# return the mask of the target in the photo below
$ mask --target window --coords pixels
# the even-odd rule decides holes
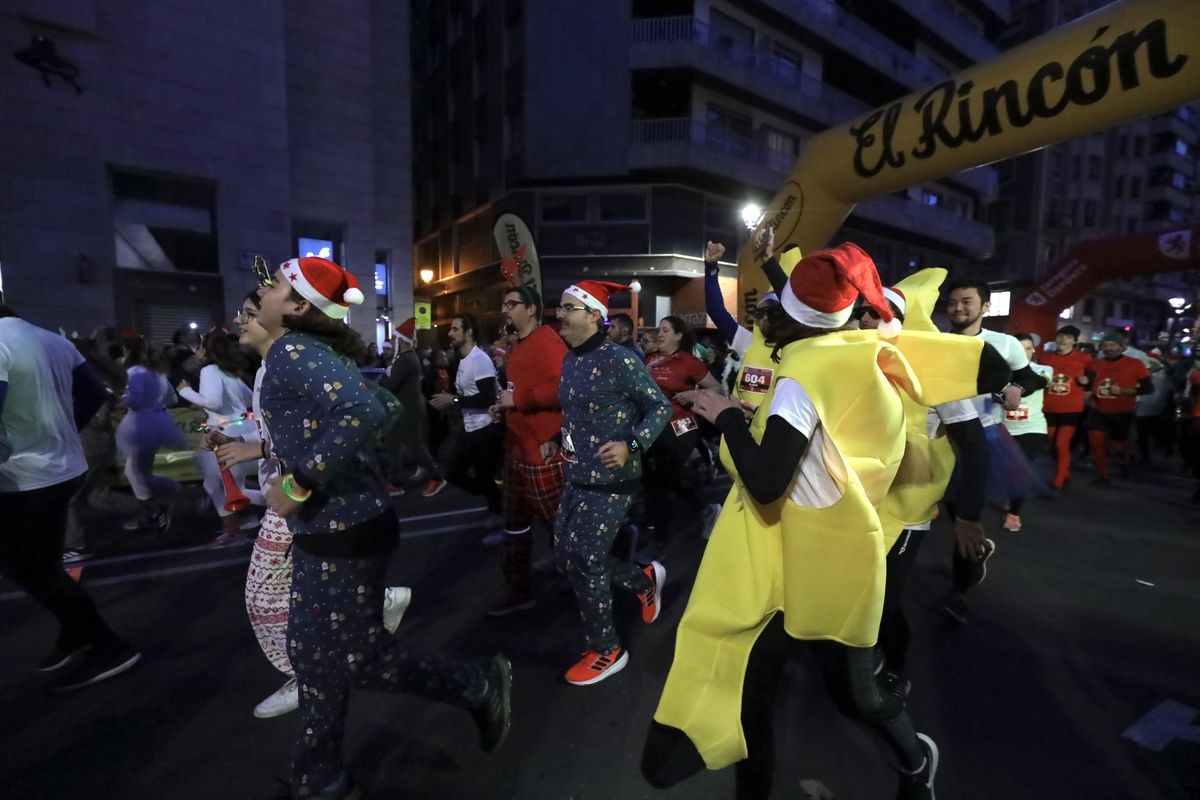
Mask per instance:
[[[1058,226],[1060,211],[1060,199],[1053,197],[1049,199],[1047,207],[1047,216],[1046,227],[1053,228]]]
[[[1128,233],[1136,232],[1138,225],[1138,221],[1137,217],[1131,216],[1127,218],[1127,227],[1126,229]]]
[[[1054,178],[1061,178],[1063,157],[1061,152],[1055,151],[1050,152],[1050,166],[1051,176]],[[1008,162],[1001,162],[1002,164]]]
[[[775,75],[794,84],[800,84],[802,73],[802,56],[797,52],[778,43],[773,43],[771,54],[771,69]]]
[[[621,193],[619,194],[600,194],[599,199],[599,220],[606,222],[642,222],[646,220],[646,195],[642,193]]]
[[[734,60],[753,59],[755,35],[754,29],[715,9],[710,9],[710,47]]]
[[[941,206],[944,202],[944,196],[940,193],[922,189],[921,192],[921,202],[926,205],[933,206]]]
[[[995,291],[991,293],[990,307],[988,312],[984,316],[994,317],[1005,316],[1010,314],[1011,291]]]
[[[542,222],[558,223],[585,222],[588,217],[588,200],[586,195],[547,195],[542,198]]]
[[[220,271],[216,225],[216,185],[211,182],[175,176],[157,175],[114,169],[112,173],[113,219],[116,267],[138,269],[216,273]]]
[[[1115,180],[1114,189],[1114,198],[1121,198],[1124,193],[1124,176],[1117,176]]]
[[[1102,170],[1102,159],[1098,156],[1089,156],[1088,161],[1088,178],[1092,180],[1096,180],[1100,179]]]
[[[778,171],[783,172],[789,171],[793,165],[799,152],[799,139],[795,136],[773,128],[765,127],[768,165]]]
[[[1128,135],[1121,135],[1119,142],[1119,156],[1123,158],[1128,155]]]
[[[1079,155],[1072,156],[1071,178],[1078,179],[1081,177],[1082,167],[1082,157]]]
[[[707,109],[707,143],[715,149],[736,154],[745,154],[749,152],[752,129],[752,122],[750,118],[709,102]]]
[[[1138,136],[1134,138],[1133,156],[1139,158],[1143,156],[1145,151],[1145,138],[1141,136]]]
[[[1174,147],[1174,151],[1178,155],[1186,157],[1188,155],[1189,147],[1187,141],[1180,139],[1176,139]]]
[[[1129,194],[1130,198],[1137,199],[1141,196],[1142,177],[1132,177],[1130,183],[1130,189]]]
[[[1084,227],[1095,227],[1096,221],[1096,202],[1089,200],[1084,202]]]
[[[1187,189],[1187,179],[1183,174],[1173,171],[1171,179],[1171,185],[1175,188],[1184,191]]]

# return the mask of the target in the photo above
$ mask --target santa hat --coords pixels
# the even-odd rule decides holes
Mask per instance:
[[[302,297],[329,317],[335,319],[343,319],[348,315],[350,305],[357,305],[363,302],[364,296],[354,275],[328,259],[312,256],[292,259],[283,263],[280,268],[285,279]]]
[[[600,311],[603,317],[607,319],[609,300],[611,294],[626,291],[631,291],[631,287],[613,282],[589,280],[584,280],[570,286],[563,292],[580,300],[585,306]]]
[[[866,252],[853,243],[844,243],[834,248],[811,253],[796,264],[781,294],[781,305],[791,318],[809,327],[827,329],[840,328],[848,322],[860,294],[881,320],[880,334],[886,338],[893,338],[899,334],[901,324],[894,317],[886,299],[874,262]]]
[[[896,287],[883,287],[883,296],[898,310],[901,317],[907,316],[907,300],[902,290]]]
[[[416,318],[410,317],[396,327],[395,332],[396,337],[407,344],[411,345],[415,342]]]

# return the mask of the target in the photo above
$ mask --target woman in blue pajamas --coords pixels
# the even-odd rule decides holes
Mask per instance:
[[[308,257],[285,262],[260,294],[259,324],[275,338],[266,358],[260,405],[283,476],[265,492],[271,508],[286,519],[294,535],[292,592],[288,628],[288,651],[298,683],[302,728],[291,780],[291,796],[327,800],[351,800],[362,796],[343,767],[342,742],[349,692],[352,687],[410,692],[471,710],[479,729],[483,749],[492,750],[502,742],[510,725],[511,667],[501,654],[482,666],[463,663],[398,641],[385,632],[382,617],[385,573],[397,540],[397,520],[369,445],[388,420],[382,404],[363,376],[313,333],[350,340],[338,352],[362,340],[343,322],[350,306],[364,299],[354,277],[327,259]]]

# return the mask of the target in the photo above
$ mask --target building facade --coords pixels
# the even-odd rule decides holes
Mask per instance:
[[[358,276],[369,300],[351,314],[351,324],[372,338],[386,326],[386,318],[411,314],[411,131],[409,95],[409,17],[407,4],[360,0],[290,0],[286,3],[138,2],[131,0],[10,0],[0,10],[0,36],[9,64],[0,75],[0,273],[7,302],[36,324],[86,333],[103,324],[141,332],[160,340],[179,327],[225,325],[254,282],[248,270],[256,254],[274,266],[289,257],[326,252]]]
[[[1082,241],[1172,228],[1200,221],[1197,174],[1200,152],[1200,105],[1190,105],[1150,118],[1140,119],[1030,153],[997,165],[1000,177],[1000,198],[989,210],[996,232],[996,257],[981,273],[1002,285],[1027,286],[1051,272]],[[1173,315],[1167,301],[1174,297],[1194,301],[1200,288],[1200,271],[1136,275],[1108,283],[1063,311],[1063,319],[1081,328],[1087,338],[1097,337],[1106,329],[1127,327],[1144,341],[1166,332],[1167,322]],[[1002,40],[1006,45],[1016,45],[1105,5],[1101,0],[1014,0],[1013,24]]]
[[[436,321],[463,311],[495,317],[502,287],[491,226],[500,213],[515,212],[529,224],[541,255],[545,296],[552,305],[565,285],[584,276],[641,282],[638,315],[645,326],[672,312],[699,326],[704,324],[700,255],[706,240],[722,241],[733,253],[747,234],[740,209],[769,199],[784,181],[808,137],[998,53],[992,41],[1008,25],[1008,0],[887,0],[870,4],[816,0],[766,0],[752,4],[709,0],[637,0],[569,4],[503,0],[415,1],[413,13],[415,266],[434,275],[415,290],[431,298]],[[983,168],[859,203],[836,238],[857,240],[875,256],[886,280],[933,263],[958,268],[991,257],[995,240],[984,209],[997,192],[996,170]]]

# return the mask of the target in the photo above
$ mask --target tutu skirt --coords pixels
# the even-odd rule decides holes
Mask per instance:
[[[985,499],[989,503],[1002,505],[1015,498],[1023,498],[1042,493],[1047,489],[1045,482],[1041,479],[1033,465],[1022,451],[1020,446],[1003,425],[998,424],[984,428],[988,451],[988,474],[986,485]],[[946,501],[952,504],[956,501],[961,490],[962,470],[956,466],[945,494]]]
[[[126,456],[135,452],[151,450],[155,451],[166,448],[181,449],[185,447],[182,432],[170,412],[163,408],[141,411],[131,411],[125,415],[116,429],[115,436],[118,452]]]

